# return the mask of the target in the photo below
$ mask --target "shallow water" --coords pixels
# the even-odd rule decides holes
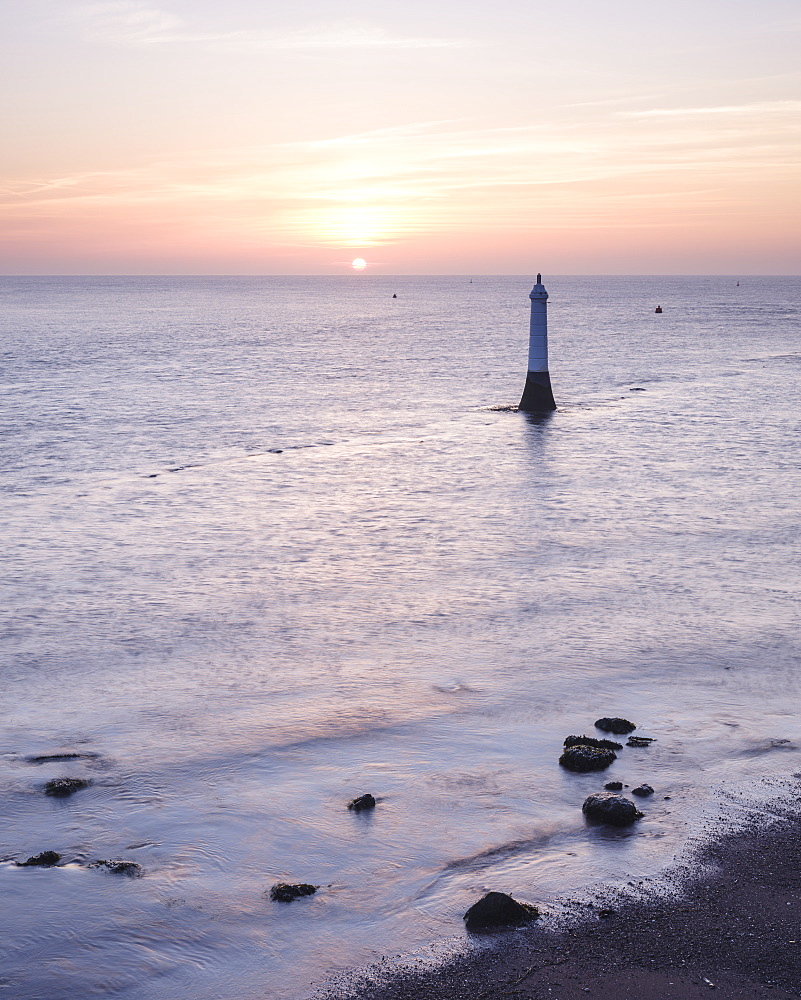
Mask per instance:
[[[125,995],[136,1000],[303,998],[335,972],[460,935],[463,910],[489,887],[539,901],[595,882],[657,872],[676,853],[723,782],[740,788],[799,767],[798,509],[801,414],[798,278],[549,278],[552,377],[560,411],[541,422],[501,408],[518,401],[526,355],[529,278],[373,278],[336,279],[2,279],[2,502],[4,515],[2,796],[3,984],[19,999]],[[563,739],[608,714],[628,716],[657,741],[648,749],[624,749],[605,775],[569,775],[556,765]],[[609,778],[656,787],[635,830],[611,832],[584,826],[580,802]],[[289,905],[269,902],[264,893],[278,880],[320,883],[318,895]],[[136,859],[147,876],[130,880],[85,868],[85,861],[108,857]],[[63,801],[42,795],[44,781],[65,774],[92,778],[92,786]],[[72,863],[56,870],[19,869],[11,863],[49,848]],[[62,750],[97,753],[95,758],[31,764],[25,756]],[[354,815],[344,805],[366,790],[380,799],[375,813]]]

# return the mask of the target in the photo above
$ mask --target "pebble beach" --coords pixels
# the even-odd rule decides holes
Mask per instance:
[[[687,864],[667,873],[659,882],[638,884],[635,896],[617,889],[598,890],[592,899],[574,900],[557,920],[545,917],[527,929],[495,932],[479,948],[444,966],[422,973],[398,966],[389,974],[378,965],[370,973],[372,982],[351,989],[343,985],[338,995],[343,1000],[488,1000],[510,997],[522,1000],[692,1000],[714,996],[723,1000],[792,1000],[801,996],[801,818],[797,809],[801,775],[795,775],[797,784],[769,815],[754,813],[729,831],[699,847]]]

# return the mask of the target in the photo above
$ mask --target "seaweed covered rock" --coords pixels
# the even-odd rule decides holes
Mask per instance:
[[[647,783],[643,783],[632,790],[632,794],[641,797],[647,797],[654,794],[654,788]]]
[[[559,760],[560,765],[568,770],[576,772],[586,772],[602,770],[606,768],[618,758],[613,750],[581,744],[566,747]]]
[[[309,884],[295,884],[279,883],[272,886],[270,890],[270,899],[274,901],[289,902],[302,897],[314,894],[317,890],[317,886]]]
[[[26,860],[22,862],[17,862],[18,867],[34,867],[52,867],[58,864],[62,856],[55,851],[44,851],[38,855],[30,857]]]
[[[571,747],[577,745],[585,745],[603,749],[619,750],[623,748],[622,744],[610,740],[591,737],[585,735],[581,736],[575,736],[571,735],[566,738],[564,742],[564,747]]]
[[[365,793],[348,803],[348,809],[357,812],[374,809],[376,805],[376,800],[373,795],[369,793]]]
[[[582,811],[588,819],[608,825],[619,826],[628,826],[643,816],[632,801],[621,795],[610,792],[602,792],[589,795],[583,804]]]
[[[535,906],[519,902],[506,893],[496,892],[489,892],[467,910],[463,917],[468,931],[477,932],[517,926],[536,920],[539,916],[539,912]]]
[[[143,874],[143,868],[136,862],[124,860],[98,860],[92,863],[87,867],[94,868],[104,868],[111,873],[125,875],[129,877],[141,877]]]
[[[640,736],[630,736],[626,744],[628,747],[647,747],[656,740],[652,738]]]
[[[629,733],[636,729],[636,725],[625,719],[616,717],[612,718],[604,717],[599,719],[594,723],[595,727],[605,732],[609,732],[618,735],[624,735]]]
[[[623,783],[619,781],[610,781],[605,784],[604,787],[606,790],[613,791],[619,791],[623,789]]]
[[[89,780],[80,778],[62,777],[50,780],[45,784],[44,789],[46,795],[56,797],[67,797],[82,789],[89,787],[91,783]]]

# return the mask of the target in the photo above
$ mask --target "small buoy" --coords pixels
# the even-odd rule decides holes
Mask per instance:
[[[655,313],[657,313],[661,314],[663,311],[661,305],[657,305],[657,306],[655,309]]]
[[[392,298],[395,299],[397,298],[397,294],[393,293],[393,294]]]

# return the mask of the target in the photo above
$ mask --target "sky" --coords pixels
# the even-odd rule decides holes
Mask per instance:
[[[674,0],[660,4],[629,0],[403,0],[304,0],[303,4],[260,0],[0,0],[0,144],[0,274],[354,274],[353,259],[367,261],[361,274],[800,274],[801,266],[801,6],[797,0]]]

